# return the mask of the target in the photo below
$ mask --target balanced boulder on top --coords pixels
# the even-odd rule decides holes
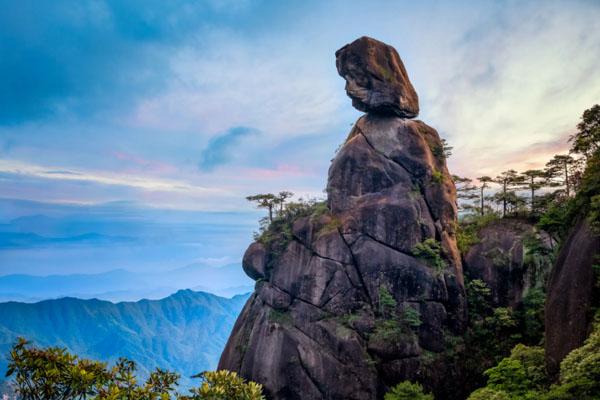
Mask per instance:
[[[346,81],[345,89],[348,95],[353,101],[353,106],[361,111],[374,113],[396,115],[403,118],[414,118],[419,114],[418,96],[409,79],[404,66],[396,50],[392,47],[380,41],[364,36],[343,47],[336,52],[336,64],[338,72]]]
[[[255,290],[239,317],[221,357],[218,368],[235,371],[245,378],[262,384],[269,400],[380,400],[390,388],[403,380],[418,381],[442,400],[461,398],[454,380],[448,379],[452,366],[447,344],[460,340],[466,321],[465,296],[461,261],[456,242],[456,191],[443,154],[443,144],[437,132],[421,121],[406,119],[418,115],[417,97],[396,51],[390,46],[369,38],[361,38],[337,52],[338,68],[347,81],[347,90],[357,107],[368,111],[356,123],[332,162],[328,175],[326,204],[305,214],[285,217],[270,225],[246,251],[243,262],[245,272],[257,282]]]

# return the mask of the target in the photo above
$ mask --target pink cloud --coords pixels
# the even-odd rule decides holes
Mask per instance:
[[[178,170],[174,165],[159,161],[147,159],[131,153],[120,151],[115,151],[111,154],[118,160],[128,164],[128,168],[125,169],[126,172],[149,172],[163,175],[170,174],[177,172]]]
[[[285,177],[304,177],[314,175],[311,171],[307,169],[305,170],[296,165],[286,164],[281,164],[272,169],[264,168],[246,168],[240,172],[246,176],[258,179],[262,179],[266,180],[277,179]]]

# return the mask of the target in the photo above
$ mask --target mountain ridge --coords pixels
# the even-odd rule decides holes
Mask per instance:
[[[0,303],[0,318],[3,322],[0,331],[0,353],[6,355],[17,337],[24,337],[39,346],[61,346],[85,358],[97,359],[111,363],[122,356],[138,362],[142,376],[157,367],[181,373],[183,386],[190,384],[190,376],[208,369],[214,369],[235,320],[248,295],[237,295],[229,299],[206,293],[187,289],[178,291],[160,300],[143,299],[135,302],[127,301],[116,303],[104,300],[67,297],[42,301],[35,303],[10,302]],[[0,373],[4,374],[8,361],[3,357],[0,361]]]
[[[252,290],[251,281],[238,272],[240,268],[239,264],[233,263],[218,267],[198,263],[194,263],[183,267],[170,270],[144,274],[119,268],[100,273],[84,274],[56,274],[41,276],[26,274],[12,274],[0,276],[0,299],[29,302],[64,297],[91,298],[96,297],[114,302],[139,300],[145,297],[158,298],[181,289],[194,289],[228,297]],[[190,286],[189,282],[194,282],[194,286]]]

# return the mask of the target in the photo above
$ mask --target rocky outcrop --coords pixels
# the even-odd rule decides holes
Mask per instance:
[[[512,218],[492,221],[477,232],[478,242],[471,246],[464,256],[464,267],[465,275],[472,280],[477,279],[484,281],[491,290],[491,306],[496,307],[511,307],[515,309],[519,306],[528,289],[535,287],[543,288],[551,267],[551,249],[545,234],[537,231],[535,225],[525,220]]]
[[[412,118],[417,116],[419,111],[418,98],[417,94],[409,80],[406,70],[396,50],[392,47],[369,37],[362,37],[336,51],[336,65],[339,73],[346,81],[346,92],[353,102],[353,106],[362,111],[366,112],[396,115],[405,118]]]
[[[595,286],[595,280],[592,266],[597,263],[600,256],[600,236],[593,234],[585,218],[581,218],[563,244],[550,278],[548,286],[545,313],[545,352],[548,371],[554,376],[558,373],[562,359],[572,350],[581,346],[590,333],[593,314],[592,307],[599,305],[599,295],[598,290]]]
[[[445,391],[444,357],[448,342],[463,331],[466,318],[462,268],[454,233],[456,220],[455,189],[445,163],[442,143],[436,131],[421,121],[404,119],[393,113],[369,112],[357,121],[329,168],[327,209],[277,224],[288,224],[279,236],[269,231],[258,242],[251,245],[244,257],[244,270],[258,282],[255,291],[238,319],[220,361],[219,368],[237,371],[246,378],[262,383],[270,399],[379,399],[393,385],[403,380],[417,380],[436,393],[439,399],[450,399],[453,395]],[[364,37],[357,42],[377,43],[377,47],[386,46],[387,53],[378,54],[375,60],[401,66],[401,62],[393,48]],[[338,67],[353,49],[356,42],[338,51]],[[406,84],[412,88],[402,67]]]

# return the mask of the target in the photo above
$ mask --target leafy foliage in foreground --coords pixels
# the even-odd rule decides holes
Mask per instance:
[[[64,348],[52,347],[41,349],[30,346],[28,342],[21,337],[13,347],[10,353],[10,359],[7,377],[15,376],[13,382],[17,395],[24,400],[74,399],[107,400],[167,400],[171,399],[190,400],[262,400],[262,386],[253,382],[247,382],[234,372],[226,371],[204,372],[195,376],[203,381],[199,387],[191,389],[189,395],[179,395],[176,391],[180,375],[160,369],[153,371],[145,382],[138,383],[136,375],[136,365],[132,360],[120,359],[111,369],[101,362],[83,359],[69,353]]]
[[[425,393],[422,386],[420,384],[407,381],[404,381],[393,387],[389,392],[384,395],[384,400],[434,400],[433,395]]]
[[[463,369],[468,377],[470,382],[479,386],[485,384],[485,379],[482,375],[483,370],[491,368],[509,354],[511,349],[520,342],[529,345],[538,345],[542,339],[544,315],[544,294],[540,289],[531,288],[525,293],[522,304],[518,308],[504,307],[493,307],[490,288],[480,279],[466,279],[466,291],[469,310],[469,323],[458,356],[453,360],[457,366]]]
[[[262,386],[252,381],[248,383],[234,372],[223,370],[218,371],[208,371],[196,376],[204,380],[199,388],[194,388],[190,390],[192,396],[179,396],[178,399],[183,400],[216,399],[233,400],[248,400],[263,399],[262,392]]]
[[[591,400],[600,398],[600,320],[597,316],[593,332],[582,347],[574,350],[561,362],[560,374],[558,383],[551,385],[545,371],[544,356],[544,350],[539,347],[528,347],[521,344],[514,347],[509,358],[505,358],[494,367],[487,370],[485,374],[488,378],[487,386],[472,393],[468,400],[496,399],[501,400],[533,399],[552,400]]]

